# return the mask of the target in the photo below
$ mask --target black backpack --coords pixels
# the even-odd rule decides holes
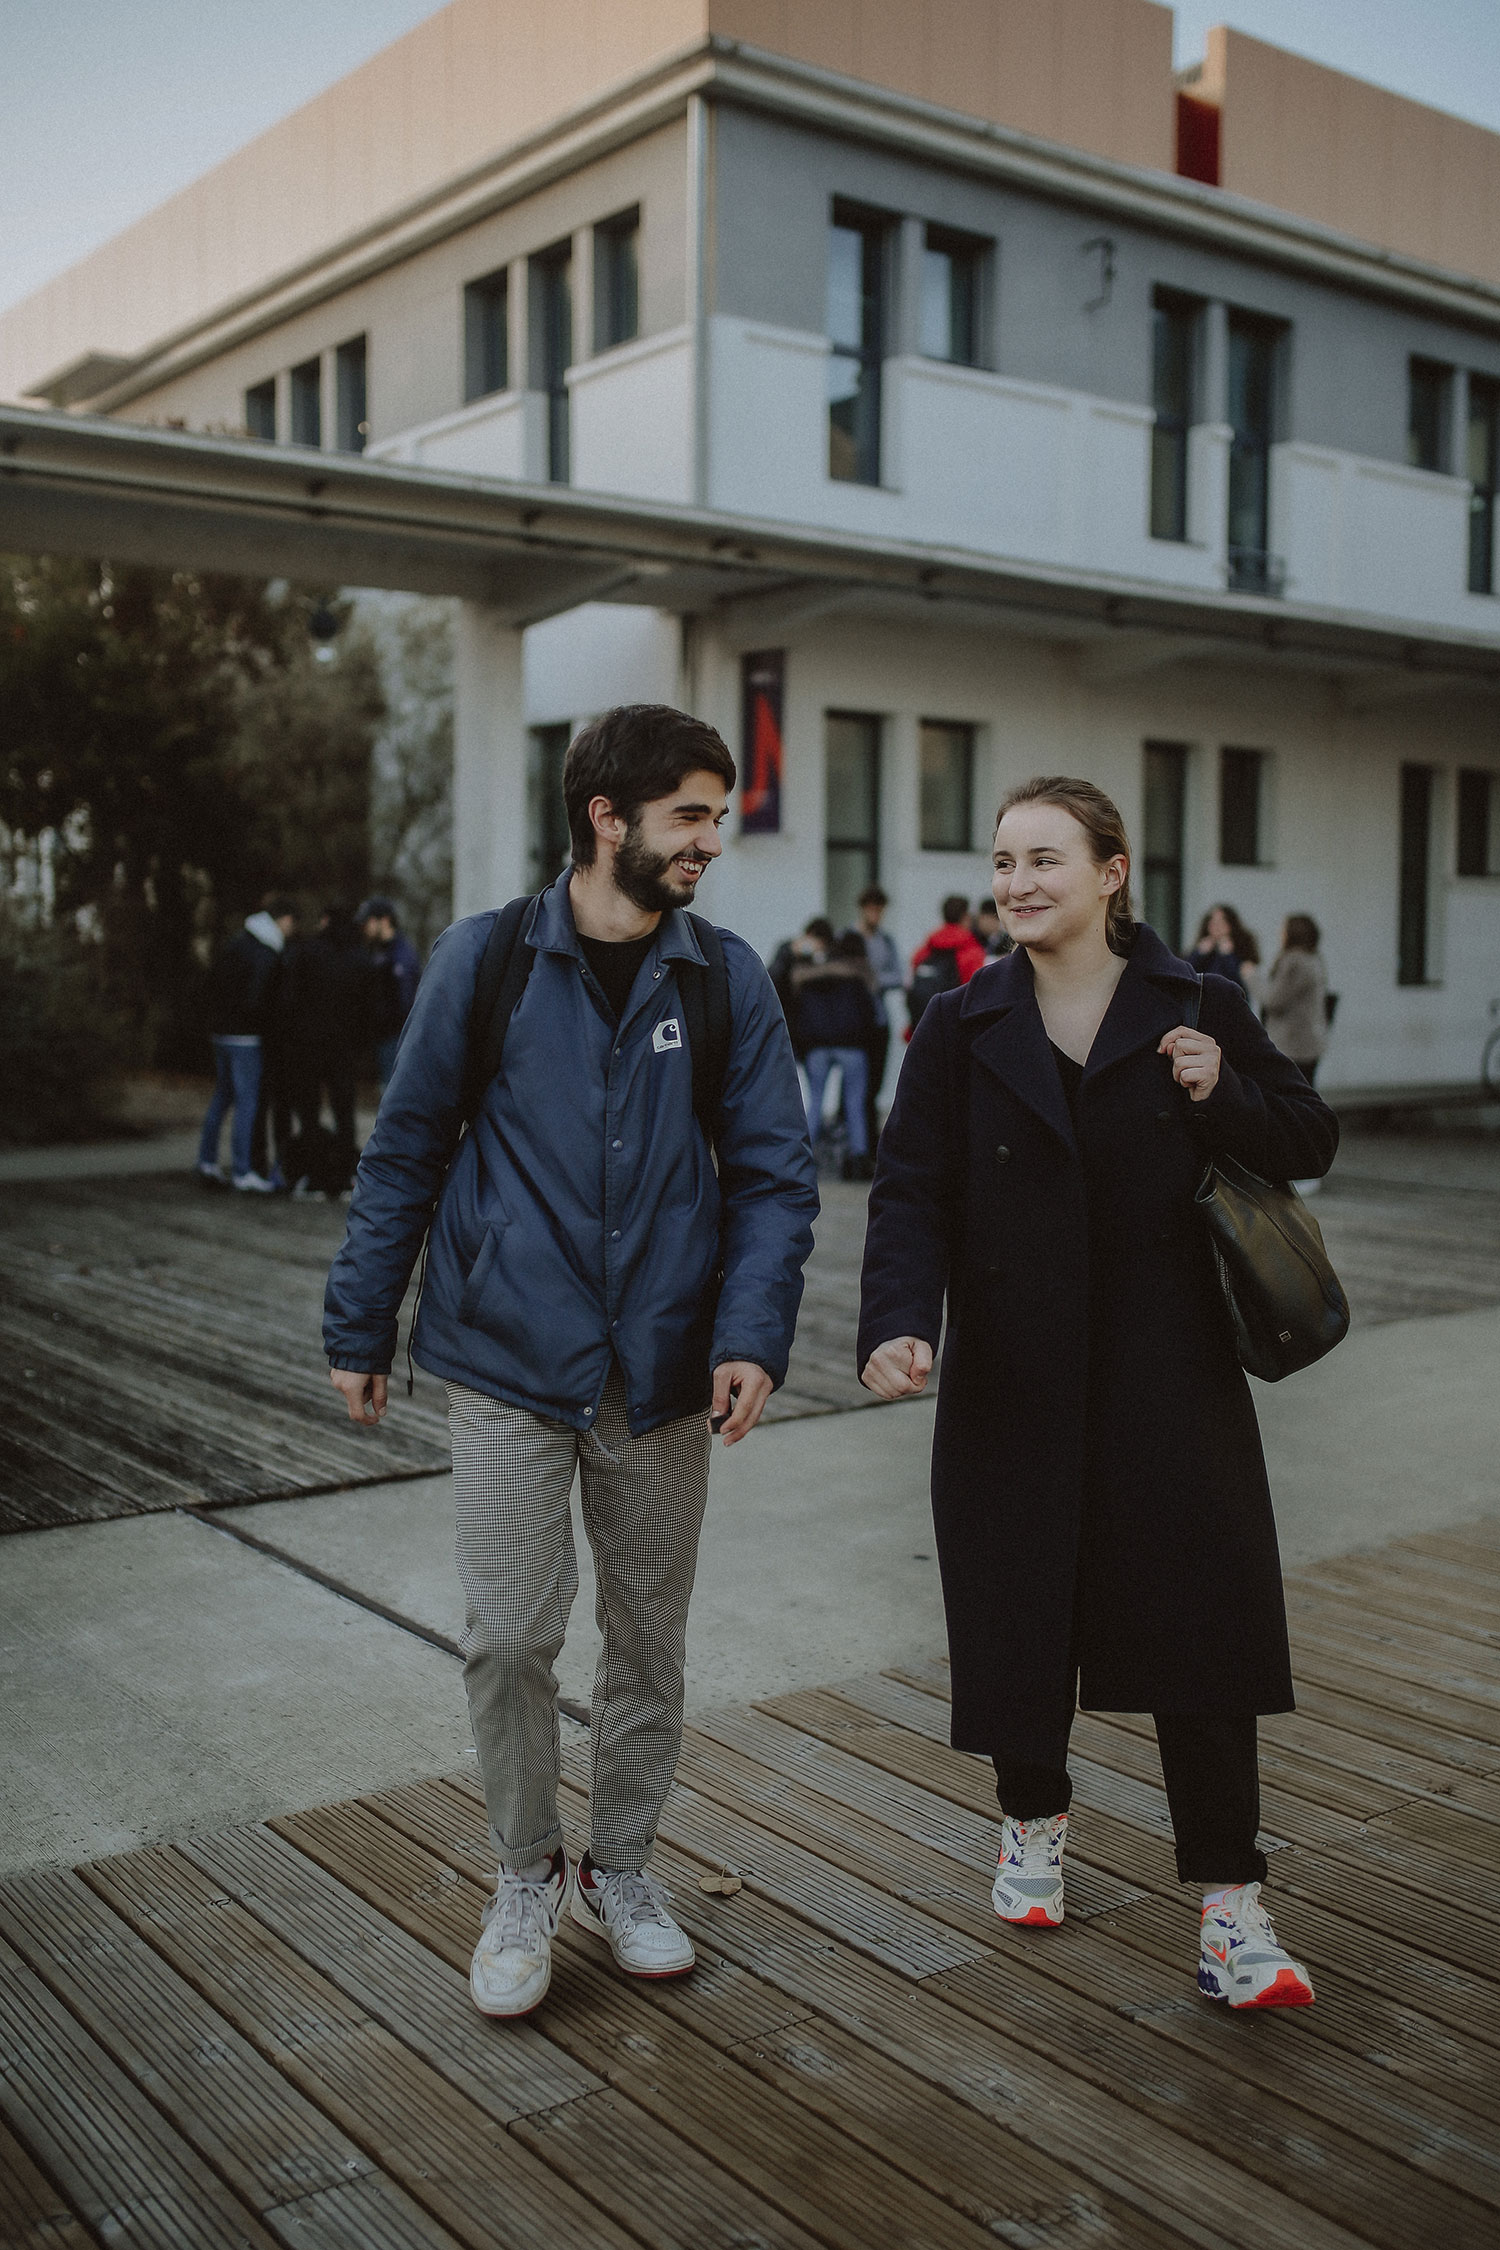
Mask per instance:
[[[945,948],[928,957],[914,970],[907,996],[907,1005],[910,1024],[914,1029],[930,1001],[941,993],[955,988],[959,982],[956,952],[951,948]]]
[[[469,1020],[464,1118],[471,1125],[500,1066],[509,1022],[524,990],[535,958],[533,949],[519,942],[537,899],[529,895],[512,901],[498,912],[480,962]],[[691,1060],[693,1110],[712,1147],[715,1141],[730,1048],[731,1028],[727,967],[719,934],[705,918],[687,914],[705,958],[704,970],[682,961],[675,963],[684,1027]]]

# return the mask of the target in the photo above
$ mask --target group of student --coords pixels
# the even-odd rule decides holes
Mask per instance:
[[[465,1680],[498,1872],[471,1965],[470,1992],[484,2015],[514,2020],[543,2001],[564,1912],[632,1977],[686,1975],[695,1949],[648,1862],[682,1739],[686,1627],[713,1442],[740,1443],[785,1377],[818,1204],[815,1156],[783,1011],[766,968],[745,941],[688,910],[716,856],[737,769],[721,736],[669,707],[627,706],[582,730],[563,767],[573,864],[539,898],[457,922],[434,947],[359,1176],[325,1302],[324,1348],[351,1421],[374,1428],[386,1415],[400,1308],[424,1241],[428,1247],[411,1355],[448,1387],[465,1622]],[[1205,2000],[1249,2010],[1310,2004],[1308,1971],[1281,1944],[1261,1901],[1257,1717],[1294,1708],[1273,1510],[1255,1412],[1194,1198],[1207,1163],[1230,1161],[1269,1181],[1322,1175],[1337,1149],[1337,1120],[1251,1011],[1238,978],[1198,974],[1131,910],[1131,850],[1118,809],[1087,779],[1050,775],[1009,792],[993,829],[994,900],[1011,949],[928,1001],[914,1029],[873,1170],[856,1360],[863,1385],[885,1401],[920,1395],[945,1352],[933,1432],[932,1501],[952,1662],[952,1743],[994,1760],[999,1806],[993,1913],[1043,1943],[1064,1919],[1074,1709],[1154,1714],[1180,1881],[1199,1893],[1197,1987]],[[603,1643],[593,1699],[588,1847],[575,1863],[560,1825],[556,1662],[578,1580],[568,1497],[576,1472],[596,1564]],[[790,953],[797,969],[866,957],[860,975],[802,975],[790,993],[794,1016],[820,986],[864,991],[894,970],[871,895],[859,929]],[[498,1053],[477,1000],[507,929],[507,998]]]
[[[354,913],[342,904],[325,905],[312,932],[299,933],[297,905],[287,897],[272,894],[217,951],[204,996],[216,1080],[201,1132],[196,1173],[203,1184],[249,1194],[341,1195],[350,1189],[358,1157],[355,1112],[358,1079],[372,1068],[382,1085],[388,1080],[399,1034],[415,996],[421,963],[389,897],[367,898]],[[229,1172],[220,1163],[223,1124],[232,1113]]]

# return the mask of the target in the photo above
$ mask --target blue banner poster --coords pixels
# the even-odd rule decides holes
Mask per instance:
[[[783,758],[783,703],[785,651],[775,650],[747,654],[742,657],[741,834],[776,833],[780,831]]]

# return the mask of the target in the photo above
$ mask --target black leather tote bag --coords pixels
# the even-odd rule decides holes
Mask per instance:
[[[1207,1231],[1241,1366],[1259,1379],[1273,1383],[1319,1360],[1344,1339],[1351,1321],[1347,1299],[1326,1251],[1317,1221],[1290,1184],[1265,1181],[1229,1158],[1211,1160],[1193,1199]],[[1201,1000],[1201,976],[1188,1023],[1196,1028]]]

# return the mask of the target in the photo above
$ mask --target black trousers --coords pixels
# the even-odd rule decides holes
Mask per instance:
[[[1211,1888],[1265,1880],[1268,1865],[1256,1842],[1259,1819],[1257,1723],[1254,1715],[1157,1713],[1155,1719],[1162,1771],[1174,1831],[1178,1880]],[[1055,1747],[1048,1743],[1045,1763],[1023,1762],[996,1752],[997,1793],[1003,1812],[1023,1821],[1067,1811],[1073,1792],[1066,1762],[1073,1713],[1070,1708],[1057,1719]]]

